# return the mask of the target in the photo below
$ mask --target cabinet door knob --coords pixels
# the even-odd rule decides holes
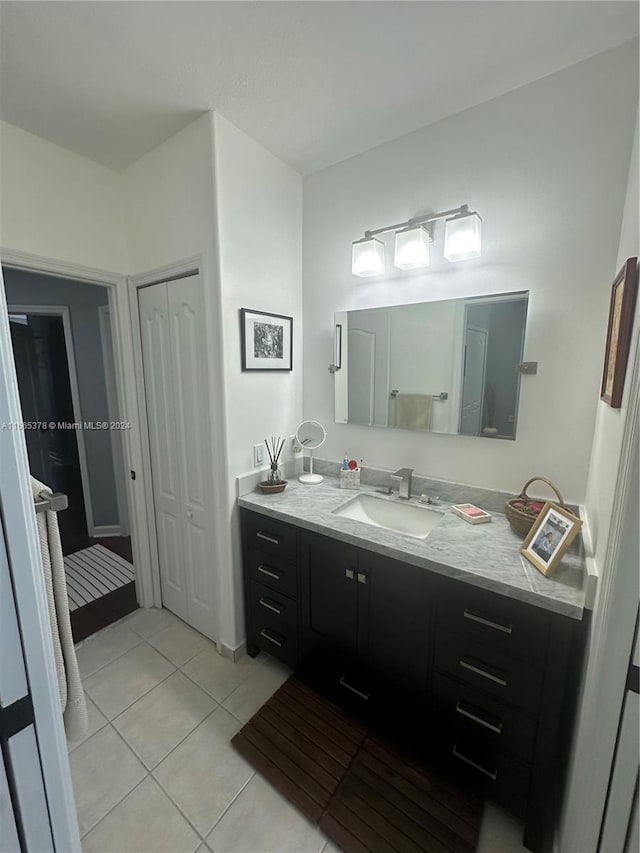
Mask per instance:
[[[367,582],[367,575],[364,573],[359,572],[358,575],[358,582],[362,584],[366,584]]]
[[[194,518],[193,517],[193,512],[191,511],[187,511],[187,517],[190,519]]]
[[[345,569],[345,575],[347,579],[352,580],[354,579],[355,574],[353,569]]]

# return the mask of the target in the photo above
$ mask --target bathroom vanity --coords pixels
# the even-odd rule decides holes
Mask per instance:
[[[427,536],[408,535],[348,518],[338,512],[351,497],[330,480],[314,489],[291,483],[281,496],[246,495],[241,497],[248,654],[255,656],[260,648],[294,668],[303,665],[318,672],[336,694],[383,715],[386,706],[405,707],[410,717],[424,720],[424,746],[457,768],[458,773],[483,780],[489,797],[525,821],[525,844],[535,852],[548,847],[571,730],[573,687],[579,673],[585,631],[582,557],[570,550],[554,578],[545,578],[519,557],[519,539],[500,515],[489,524],[472,527],[442,506],[440,520]]]

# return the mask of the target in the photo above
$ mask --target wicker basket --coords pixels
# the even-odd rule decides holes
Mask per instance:
[[[557,487],[549,480],[543,477],[533,477],[525,483],[521,493],[516,498],[509,500],[505,508],[505,515],[514,531],[524,537],[528,533],[535,522],[542,507],[534,505],[539,504],[544,505],[545,501],[530,498],[527,492],[528,486],[537,481],[541,481],[547,484],[554,491],[560,506],[565,506],[564,501]]]

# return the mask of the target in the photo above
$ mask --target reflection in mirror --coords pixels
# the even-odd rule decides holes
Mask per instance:
[[[528,292],[506,294],[340,312],[335,315],[336,328],[340,328],[335,379],[335,422],[505,439],[515,439],[520,379],[519,365],[522,361],[528,300]]]

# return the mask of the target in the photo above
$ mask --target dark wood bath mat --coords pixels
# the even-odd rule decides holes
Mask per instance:
[[[366,725],[320,695],[297,676],[292,676],[233,738],[232,743],[245,759],[285,797],[347,853],[472,853],[476,849],[484,802],[477,793],[464,788],[369,729]]]

